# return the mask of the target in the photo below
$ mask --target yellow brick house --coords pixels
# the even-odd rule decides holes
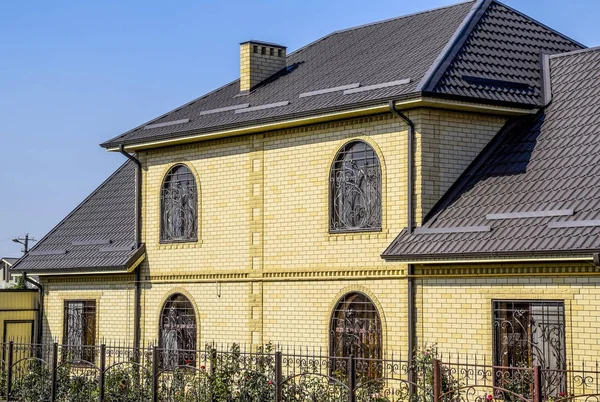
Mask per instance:
[[[12,267],[15,271],[38,275],[44,290],[43,341],[94,345],[108,338],[136,346],[154,342],[165,348],[195,348],[212,341],[258,345],[269,343],[319,347],[333,355],[386,356],[393,352],[407,354],[416,347],[431,342],[448,351],[475,353],[508,365],[518,352],[505,353],[506,339],[529,343],[525,353],[556,368],[598,352],[598,302],[598,192],[593,187],[599,175],[595,137],[599,112],[591,106],[599,95],[581,77],[598,75],[598,51],[579,52],[586,47],[498,1],[477,0],[336,32],[289,54],[284,46],[254,40],[240,44],[240,79],[101,144],[109,151],[123,153],[128,161]],[[535,324],[553,333],[544,337],[536,335]]]

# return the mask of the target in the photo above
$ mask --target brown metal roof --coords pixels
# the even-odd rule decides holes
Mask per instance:
[[[211,132],[372,105],[425,93],[437,96],[459,97],[526,107],[540,106],[540,79],[539,56],[542,52],[555,53],[578,49],[584,46],[493,0],[478,0],[454,5],[333,33],[289,55],[286,69],[265,81],[247,95],[241,96],[237,80],[102,144],[106,148],[170,139]],[[358,89],[330,91],[326,90],[360,84]],[[322,92],[314,96],[300,96],[311,92]],[[406,82],[400,86],[388,84]],[[275,104],[279,107],[263,107]]]
[[[589,50],[550,57],[552,101],[544,111],[532,119],[509,123],[446,195],[426,220],[422,227],[432,229],[489,226],[490,231],[453,231],[442,233],[438,230],[427,230],[409,235],[404,230],[382,255],[387,259],[414,260],[449,259],[488,256],[512,256],[542,254],[572,255],[600,251],[600,121],[600,49]]]

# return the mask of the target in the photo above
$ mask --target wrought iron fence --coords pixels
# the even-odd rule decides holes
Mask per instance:
[[[7,401],[92,401],[131,402],[142,401],[189,402],[248,402],[340,402],[478,402],[501,401],[539,402],[543,401],[568,402],[575,400],[600,402],[600,371],[597,363],[592,366],[581,365],[567,370],[550,370],[539,367],[508,367],[491,365],[485,360],[458,358],[443,358],[429,350],[416,355],[411,362],[397,358],[379,359],[328,356],[320,351],[305,349],[280,351],[269,345],[258,349],[244,350],[238,345],[227,347],[208,345],[202,350],[169,350],[153,346],[137,349],[120,345],[87,346],[50,344],[38,345],[9,342],[0,345],[0,399]]]

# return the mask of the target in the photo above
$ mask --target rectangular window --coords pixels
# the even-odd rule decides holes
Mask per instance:
[[[495,384],[500,387],[530,388],[528,376],[521,372],[506,369],[513,367],[527,367],[540,366],[543,376],[542,385],[545,396],[557,396],[566,391],[565,325],[564,310],[564,301],[495,301],[493,304],[494,364],[498,369],[506,372],[504,376],[494,375],[498,378],[509,379],[510,384]],[[527,392],[527,389],[520,389],[520,391]],[[518,375],[519,381],[514,380]]]
[[[65,351],[72,362],[83,361],[94,363],[95,350],[96,318],[96,301],[65,301],[64,310],[64,327],[63,342],[66,346]]]

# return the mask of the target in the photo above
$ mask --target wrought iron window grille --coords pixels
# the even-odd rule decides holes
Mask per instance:
[[[330,356],[342,358],[353,356],[359,359],[382,359],[382,328],[380,316],[373,302],[364,294],[357,292],[353,292],[345,295],[340,299],[331,317],[330,330]],[[376,379],[380,374],[376,365],[365,365],[357,368],[359,374],[368,376]]]
[[[376,153],[371,146],[362,141],[353,141],[341,147],[332,165],[330,175],[330,232],[335,233],[351,232],[380,231],[382,227],[382,177],[380,163]]]
[[[493,325],[494,365],[500,367],[494,376],[498,387],[508,385],[497,382],[505,382],[515,376],[509,368],[539,366],[547,373],[542,380],[542,386],[545,397],[557,397],[566,391],[566,356],[564,302],[560,301],[493,301]]]
[[[164,243],[179,242],[197,241],[198,235],[198,195],[196,181],[194,176],[190,170],[184,165],[177,165],[169,170],[162,184],[160,204],[161,218],[160,241]]]
[[[65,301],[64,306],[64,326],[63,341],[67,346],[63,349],[63,353],[69,355],[71,360],[82,365],[91,364],[95,364],[96,326],[96,301],[82,300],[80,301]]]
[[[197,326],[195,312],[194,308],[189,299],[182,294],[177,293],[169,297],[165,303],[161,315],[159,327],[159,344],[161,351],[161,366],[166,369],[172,369],[179,366],[195,366],[197,357],[194,351],[196,347]]]

